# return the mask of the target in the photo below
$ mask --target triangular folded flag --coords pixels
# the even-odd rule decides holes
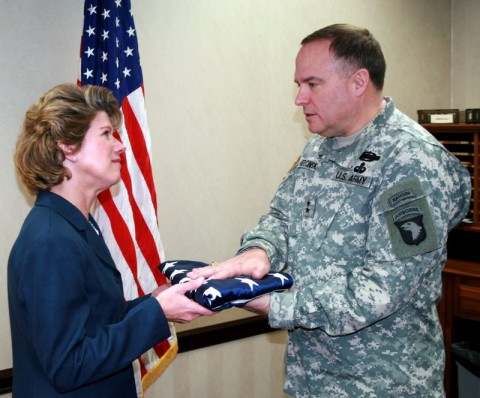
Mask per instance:
[[[289,274],[281,272],[276,273],[269,273],[261,279],[256,279],[246,276],[240,276],[233,278],[220,280],[214,279],[207,279],[203,285],[196,290],[185,293],[188,297],[203,306],[213,311],[219,311],[233,307],[241,307],[246,303],[251,300],[262,295],[275,291],[279,291],[289,289],[293,284],[293,279]],[[185,260],[175,260],[171,261],[162,262],[159,267],[160,271],[170,280],[172,284],[178,284],[186,282],[190,280],[186,275],[191,270],[209,265],[205,262]]]

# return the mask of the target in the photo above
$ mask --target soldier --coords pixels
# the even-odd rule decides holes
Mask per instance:
[[[294,286],[290,291],[271,294],[251,301],[244,308],[267,316],[271,327],[288,329],[285,392],[297,398],[326,397],[443,397],[444,345],[436,307],[441,295],[441,274],[447,257],[446,246],[448,232],[463,219],[468,209],[471,189],[469,172],[436,139],[418,124],[396,109],[392,99],[382,95],[386,65],[380,45],[368,30],[344,24],[336,24],[317,31],[303,39],[296,61],[295,81],[299,87],[295,103],[302,107],[309,130],[315,136],[306,144],[300,159],[283,180],[271,203],[270,210],[253,230],[244,234],[241,247],[236,256],[216,266],[194,271],[191,276],[222,278],[245,274],[258,278],[271,270],[286,270],[294,277]]]

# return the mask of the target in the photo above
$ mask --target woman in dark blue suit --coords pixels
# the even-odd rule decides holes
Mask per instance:
[[[98,193],[117,183],[120,179],[121,157],[126,148],[112,135],[122,120],[117,101],[107,89],[93,86],[78,87],[69,83],[52,88],[28,110],[15,152],[15,164],[19,176],[30,192],[37,195],[35,205],[27,217],[10,254],[8,265],[8,293],[13,351],[13,397],[99,397],[137,397],[131,362],[151,347],[170,336],[168,321],[188,322],[199,316],[213,313],[183,296],[186,291],[195,289],[203,283],[203,278],[164,289],[158,288],[150,295],[128,302],[124,300],[121,279],[96,223],[89,212]]]

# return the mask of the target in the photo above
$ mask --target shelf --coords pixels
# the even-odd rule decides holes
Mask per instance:
[[[470,207],[467,217],[471,222],[464,222],[460,224],[458,228],[471,231],[480,232],[480,124],[456,123],[451,124],[422,124],[422,126],[438,139],[450,152],[460,160],[470,173],[472,182],[472,195]]]

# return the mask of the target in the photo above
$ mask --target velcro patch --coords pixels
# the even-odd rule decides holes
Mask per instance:
[[[298,167],[307,168],[305,169],[315,170],[318,164],[317,162],[311,160],[305,159],[302,158],[299,162],[298,165]]]
[[[432,251],[438,248],[436,236],[436,229],[430,209],[427,201],[427,197],[418,179],[414,178],[403,182],[390,189],[383,194],[380,200],[383,208],[387,209],[384,214],[388,229],[391,243],[394,251],[398,258],[404,258]]]
[[[332,180],[350,184],[361,186],[369,188],[372,182],[372,177],[367,175],[363,175],[355,172],[340,170],[336,170],[332,176]]]

